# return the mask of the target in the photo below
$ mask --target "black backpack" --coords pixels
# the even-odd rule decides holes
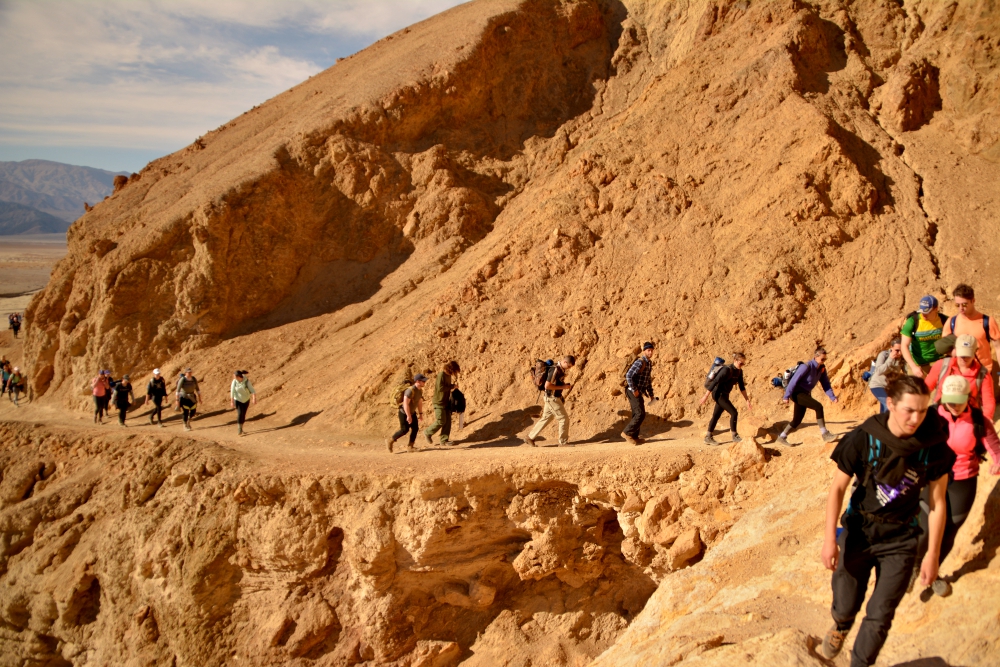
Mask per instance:
[[[450,408],[453,413],[464,413],[466,410],[466,400],[464,394],[457,388],[452,390],[450,401]]]

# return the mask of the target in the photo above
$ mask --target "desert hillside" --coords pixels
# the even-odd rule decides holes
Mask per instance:
[[[799,567],[800,579],[767,578],[771,559],[747,560],[745,551],[783,549],[791,564],[814,555],[828,470],[821,444],[779,453],[762,427],[786,418],[769,378],[824,343],[841,405],[830,413],[841,429],[872,408],[859,375],[924,293],[944,298],[959,281],[975,284],[980,309],[1000,317],[1000,283],[993,254],[1000,226],[1000,12],[992,1],[476,0],[396,33],[148,166],[70,226],[69,253],[28,308],[24,358],[34,403],[17,417],[4,405],[3,554],[2,630],[21,654],[79,665],[115,663],[126,645],[138,664],[233,664],[252,637],[271,664],[585,664],[606,650],[605,664],[693,664],[745,654],[758,664],[818,664],[808,634],[824,631],[825,588],[795,601],[794,614],[728,603],[822,581],[822,573]],[[472,419],[463,448],[507,446],[538,412],[526,373],[531,361],[574,353],[571,440],[595,446],[526,458],[494,453],[467,467],[440,451],[420,465],[387,461],[377,442],[395,425],[387,395],[401,377],[458,359]],[[260,398],[265,451],[250,451],[215,432],[189,440],[149,432],[108,435],[89,428],[90,378],[102,367],[143,386],[155,366],[172,380],[189,365],[203,382],[204,409],[222,428],[231,370],[249,369]],[[696,404],[710,359],[737,350],[747,353],[749,390],[758,403],[745,446],[709,451],[695,442],[706,417]],[[645,339],[657,342],[651,433],[662,438],[652,449],[621,457],[622,367]],[[937,601],[908,610],[910,644],[886,646],[899,660],[942,652],[944,659],[985,665],[1000,632],[990,616],[968,648],[919,629],[955,611]],[[996,589],[995,542],[969,528],[957,568],[976,564],[963,589],[974,606]],[[693,629],[691,600],[663,581],[704,588],[719,630]],[[768,525],[766,502],[792,486],[787,521]],[[997,510],[992,478],[980,486],[979,518]],[[274,458],[286,443],[304,455],[283,469]],[[363,448],[360,459],[334,453]]]

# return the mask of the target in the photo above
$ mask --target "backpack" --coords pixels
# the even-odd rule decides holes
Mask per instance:
[[[781,377],[781,387],[786,388],[797,371],[805,362],[799,360],[794,367],[789,368],[785,370]]]
[[[867,440],[865,470],[858,480],[858,485],[864,487],[876,473],[881,464],[888,460],[890,452],[890,448],[872,435],[865,432]],[[855,513],[879,523],[886,523],[903,525],[907,522],[892,521],[855,507],[851,501],[844,516],[849,516]],[[929,461],[931,448],[925,448],[916,453],[919,463],[926,466]],[[916,525],[918,518],[914,517],[909,523]]]
[[[453,389],[451,393],[451,397],[450,401],[451,411],[455,413],[464,413],[466,410],[466,400],[464,395],[459,389]]]
[[[539,392],[544,391],[546,382],[548,378],[549,371],[554,365],[554,361],[550,359],[546,360],[536,359],[531,370],[532,380],[535,387]]]
[[[991,343],[990,324],[990,317],[984,314],[982,320],[985,332],[985,335],[987,343]],[[952,334],[954,334],[957,321],[957,315],[950,318],[949,322]]]
[[[704,388],[710,391],[714,389],[717,384],[717,379],[721,370],[725,364],[725,360],[717,355],[714,359],[704,381]]]
[[[405,391],[412,386],[412,382],[407,379],[393,388],[390,394],[390,398],[389,402],[391,407],[398,408],[402,406]]]
[[[941,369],[935,389],[932,396],[932,403],[936,404],[940,404],[940,397],[943,390],[943,381],[948,375],[948,371],[949,367],[948,358],[942,359]],[[977,390],[976,399],[982,406],[982,385],[987,376],[987,368],[980,363],[980,369],[977,374],[974,382]]]
[[[643,364],[650,363],[648,359],[644,356],[640,355],[634,359],[629,360],[626,364],[623,372],[621,376],[621,381],[620,386],[626,389],[628,385],[627,380],[627,375],[632,366],[638,358]],[[644,365],[640,367],[640,372],[644,366]]]
[[[986,435],[985,415],[981,409],[970,405],[969,408],[971,412],[972,420],[974,428],[975,443],[974,453],[980,462],[986,462],[986,449],[984,442]]]

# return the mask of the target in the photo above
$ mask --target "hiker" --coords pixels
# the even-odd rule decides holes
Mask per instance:
[[[9,328],[13,330],[14,339],[18,338],[18,334],[21,326],[22,319],[20,313],[10,313],[8,318],[9,320]]]
[[[819,346],[814,353],[814,357],[810,362],[800,365],[784,391],[782,402],[786,404],[791,400],[794,404],[792,419],[777,438],[776,443],[788,446],[787,436],[801,424],[807,409],[814,410],[823,442],[836,441],[836,435],[830,432],[826,426],[823,406],[810,394],[818,382],[833,404],[838,400],[832,389],[825,366],[827,351]]]
[[[939,311],[938,299],[928,294],[920,300],[918,310],[908,314],[901,328],[902,353],[911,375],[922,378],[926,376],[931,364],[941,357],[934,345],[942,336],[944,322]]]
[[[410,433],[407,446],[410,451],[414,450],[420,421],[423,420],[423,396],[422,392],[428,379],[424,374],[419,373],[414,376],[412,385],[404,389],[400,394],[398,408],[399,430],[388,437],[386,441],[388,452],[392,452],[395,441]]]
[[[896,375],[905,374],[906,368],[902,352],[902,341],[899,337],[892,340],[888,350],[884,350],[879,353],[872,365],[871,377],[868,382],[869,389],[880,405],[880,413],[885,413],[887,409],[886,404],[886,387],[890,379]]]
[[[712,416],[709,422],[704,442],[710,445],[716,445],[721,444],[713,438],[715,428],[724,411],[730,414],[730,429],[732,442],[738,442],[742,440],[737,430],[738,411],[729,398],[734,386],[738,386],[747,404],[747,408],[752,411],[752,406],[747,393],[742,369],[747,362],[744,353],[736,353],[732,364],[722,366],[709,382],[706,392],[698,404],[704,405],[710,395],[715,400],[715,406]]]
[[[235,407],[237,414],[237,432],[239,436],[244,435],[243,428],[250,402],[256,405],[256,395],[255,390],[248,376],[248,371],[238,370],[234,372],[234,378],[231,384],[231,407]]]
[[[436,421],[424,432],[428,444],[433,444],[432,436],[440,430],[440,444],[445,445],[449,444],[451,428],[451,410],[450,399],[452,390],[456,387],[455,377],[460,371],[459,364],[455,361],[448,361],[437,375],[432,402]]]
[[[200,391],[198,381],[194,376],[191,368],[186,368],[183,374],[178,380],[176,387],[176,404],[181,408],[183,415],[184,431],[192,431],[191,421],[192,423],[197,410],[197,406],[200,401]]]
[[[94,377],[91,381],[92,392],[95,409],[94,412],[94,423],[99,424],[103,424],[103,417],[106,411],[112,388],[104,370],[99,370],[98,376]]]
[[[163,402],[167,395],[166,385],[165,380],[162,376],[158,368],[153,370],[153,374],[147,385],[147,391],[146,395],[147,401],[153,405],[153,407],[149,415],[149,421],[150,425],[154,425],[154,417],[161,428],[164,427],[162,420],[162,416]]]
[[[0,397],[7,392],[9,379],[12,373],[12,368],[10,363],[4,357],[1,364],[0,362]]]
[[[932,403],[940,403],[943,382],[950,376],[961,376],[968,380],[971,388],[970,397],[970,405],[981,410],[992,423],[995,414],[996,404],[993,385],[987,370],[977,357],[978,342],[975,337],[969,334],[964,334],[956,337],[952,356],[947,356],[937,361],[931,368],[925,380],[932,397]]]
[[[9,397],[14,403],[15,407],[19,407],[19,393],[23,392],[25,387],[25,379],[19,368],[15,366],[12,370],[6,384]]]
[[[825,533],[821,556],[822,564],[832,572],[833,603],[831,610],[834,624],[826,633],[821,647],[827,660],[838,655],[864,601],[872,568],[877,572],[875,585],[852,650],[851,667],[873,665],[886,639],[898,605],[908,587],[917,556],[920,529],[917,522],[921,489],[929,485],[929,527],[928,550],[920,565],[920,580],[926,587],[937,578],[941,541],[945,526],[947,474],[957,459],[947,443],[949,430],[936,411],[929,410],[929,392],[921,379],[903,375],[886,385],[888,412],[871,417],[852,431],[836,446],[830,458],[838,464],[827,500]],[[844,496],[852,477],[858,477],[847,510],[840,519],[843,529],[838,536],[837,523]]]
[[[130,375],[124,374],[120,382],[115,385],[112,394],[112,398],[119,413],[119,426],[126,426],[126,419],[127,413],[134,399],[133,387],[130,382]]]
[[[564,381],[567,370],[575,366],[575,356],[567,355],[558,363],[550,367],[544,385],[545,395],[542,415],[528,434],[522,440],[527,444],[536,447],[535,440],[544,428],[555,419],[558,423],[558,446],[568,445],[569,431],[569,419],[564,405],[563,392],[571,390],[573,385]]]
[[[980,462],[985,462],[988,449],[993,461],[990,471],[992,475],[1000,475],[1000,439],[991,420],[970,402],[970,383],[964,376],[952,375],[944,380],[937,412],[949,427],[948,447],[957,455],[947,483],[947,513],[938,562],[943,562],[953,547],[956,534],[967,518],[976,497]],[[917,556],[922,557],[929,549],[928,518],[926,511],[922,511],[920,516],[921,526],[924,532],[919,541]],[[931,589],[934,594],[945,597],[951,594],[951,583],[939,577],[931,583]],[[923,502],[928,502],[925,488]]]
[[[993,359],[993,349],[1000,358],[1000,327],[996,320],[978,311],[975,306],[975,293],[973,288],[966,284],[960,284],[953,291],[954,304],[958,314],[947,320],[943,328],[943,335],[949,335],[960,336],[966,334],[974,336],[978,344],[976,355],[981,364],[986,368],[992,383]]]
[[[655,345],[651,342],[644,342],[642,352],[630,366],[625,376],[625,393],[630,405],[632,415],[621,435],[626,442],[634,446],[645,441],[639,437],[641,425],[645,417],[645,396],[656,400],[653,393],[651,376],[652,364],[651,359],[655,351]]]

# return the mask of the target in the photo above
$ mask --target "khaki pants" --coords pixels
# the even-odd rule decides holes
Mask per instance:
[[[529,434],[529,438],[534,440],[545,427],[554,419],[558,421],[558,429],[559,445],[565,445],[568,443],[569,431],[569,422],[568,415],[561,398],[550,397],[546,396],[544,400],[544,406],[542,415]]]

